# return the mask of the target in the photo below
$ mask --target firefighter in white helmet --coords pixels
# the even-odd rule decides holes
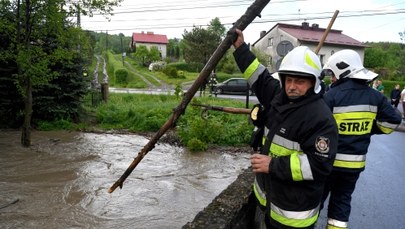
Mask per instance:
[[[332,111],[338,126],[339,135],[338,150],[333,166],[333,170],[328,179],[324,194],[323,200],[324,202],[330,193],[328,208],[328,215],[327,228],[347,228],[351,209],[351,197],[360,174],[365,168],[366,156],[370,142],[370,139],[373,134],[390,134],[400,124],[401,118],[390,104],[384,95],[368,86],[377,76],[377,74],[364,68],[360,57],[358,53],[352,50],[341,50],[332,55],[325,64],[323,72],[329,72],[332,76],[333,85],[324,96],[325,101]]]
[[[234,44],[235,49],[234,56],[239,67],[264,109],[263,119],[264,127],[264,133],[262,138],[263,146],[251,156],[251,164],[255,177],[253,191],[257,205],[254,228],[313,228],[318,218],[322,194],[326,178],[330,174],[337,149],[337,128],[331,112],[322,99],[319,93],[321,90],[319,77],[321,72],[321,66],[318,56],[306,47],[298,47],[289,52],[284,58],[277,73],[280,79],[282,88],[280,90],[280,82],[270,74],[249,49],[248,45],[244,41],[241,30],[235,30],[238,36]]]

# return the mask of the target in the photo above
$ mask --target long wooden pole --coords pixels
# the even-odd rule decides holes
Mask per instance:
[[[261,12],[270,1],[271,0],[255,0],[245,13],[237,20],[229,31],[224,39],[217,48],[208,61],[200,73],[198,77],[186,93],[182,101],[174,111],[171,116],[161,128],[155,134],[138,154],[120,178],[109,188],[108,192],[111,193],[118,187],[122,188],[123,183],[132,172],[138,164],[150,150],[152,150],[159,139],[168,130],[175,125],[176,121],[184,112],[187,106],[201,86],[209,76],[212,71],[231,46],[237,37],[235,30],[237,28],[243,31]]]
[[[222,111],[222,112],[234,114],[249,114],[251,113],[251,109],[244,108],[226,107],[220,106],[216,106],[200,104],[190,104],[193,106],[198,106],[202,107],[206,110]]]
[[[332,26],[334,23],[335,19],[336,19],[339,12],[340,11],[336,10],[328,26],[323,34],[322,38],[321,38],[319,43],[315,51],[313,51],[317,54],[318,54],[320,50],[323,45],[323,44],[326,39],[326,38],[330,31]]]

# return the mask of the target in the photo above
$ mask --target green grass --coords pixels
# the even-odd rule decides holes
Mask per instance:
[[[129,67],[126,63],[124,67],[129,73],[129,81],[127,85],[117,85],[113,82],[110,83],[111,86],[117,86],[131,88],[145,88],[149,86],[136,74],[141,75],[149,81],[155,86],[161,86],[151,75],[157,78],[161,81],[169,85],[173,85],[173,86],[193,81],[199,76],[200,72],[191,72],[183,71],[184,78],[170,78],[165,74],[159,71],[151,71],[146,67],[139,66],[136,61],[129,57],[126,57],[124,61],[131,65]],[[122,63],[122,58],[120,54],[114,55],[108,52],[109,60],[109,64],[110,68],[114,69],[118,69],[123,68]],[[217,75],[218,82],[222,82],[230,78],[243,77],[242,73],[227,74],[227,73],[218,72]],[[111,71],[107,71],[109,75],[113,74]],[[116,79],[112,75],[111,80]]]
[[[172,95],[123,94],[110,94],[107,103],[101,103],[98,107],[86,109],[95,114],[96,120],[94,126],[89,126],[86,128],[92,128],[96,127],[103,130],[115,130],[124,129],[134,133],[141,132],[154,132],[158,131],[173,113],[173,109],[177,108],[180,104],[183,98]],[[248,123],[248,116],[243,114],[231,114],[218,111],[209,111],[207,120],[201,117],[202,108],[189,104],[186,109],[184,115],[180,116],[176,123],[176,130],[182,142],[191,150],[201,150],[205,149],[211,144],[225,146],[247,146],[253,126]],[[200,97],[192,99],[191,103],[195,103],[219,106],[244,108],[246,102],[210,97]],[[82,123],[80,129],[86,129]]]

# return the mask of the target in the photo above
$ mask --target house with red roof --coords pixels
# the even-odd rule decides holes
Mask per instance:
[[[323,36],[326,28],[320,28],[318,24],[309,25],[309,22],[303,22],[302,25],[296,25],[280,23],[277,24],[267,32],[263,30],[260,34],[260,38],[251,46],[257,49],[263,51],[270,56],[267,67],[272,71],[277,71],[280,65],[282,59],[289,51],[298,46],[306,46],[315,51]],[[364,51],[367,46],[361,42],[342,33],[342,31],[331,29],[328,34],[321,48],[318,53],[322,66],[332,54],[343,49],[352,49],[358,52],[363,61],[364,59]]]
[[[161,54],[162,59],[166,58],[167,54],[167,44],[169,43],[166,35],[155,34],[152,32],[148,32],[144,33],[143,31],[140,33],[133,33],[132,38],[131,44],[131,48],[136,47],[140,45],[144,45],[145,46],[150,50],[151,47],[157,47]]]

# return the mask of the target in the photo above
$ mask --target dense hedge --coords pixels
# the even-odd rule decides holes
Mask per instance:
[[[181,62],[177,62],[175,63],[171,63],[167,65],[176,68],[178,70],[180,70],[190,72],[200,72],[203,68],[204,66],[200,63],[189,63]]]

